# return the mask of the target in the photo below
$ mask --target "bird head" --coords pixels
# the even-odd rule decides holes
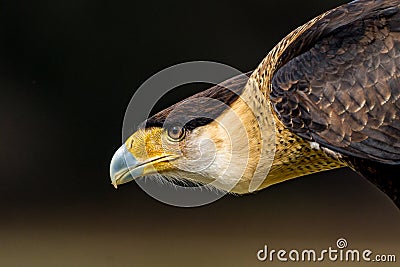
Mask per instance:
[[[262,181],[272,163],[274,148],[273,119],[268,115],[270,111],[258,89],[253,91],[248,83],[249,78],[245,75],[241,75],[188,98],[152,116],[139,126],[137,131],[130,136],[115,154],[111,162],[110,171],[112,183],[115,187],[141,177],[152,177],[180,182],[184,184],[187,182],[210,186],[225,191],[241,194],[247,193],[261,188]]]

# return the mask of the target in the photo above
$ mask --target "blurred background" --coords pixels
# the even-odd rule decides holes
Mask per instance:
[[[373,186],[347,169],[309,176],[274,186],[253,195],[239,197],[227,196],[207,206],[189,209],[172,207],[158,202],[142,191],[136,183],[130,183],[115,190],[110,184],[109,163],[114,152],[122,144],[121,135],[124,112],[134,92],[147,78],[166,67],[187,61],[206,60],[220,62],[244,71],[253,70],[272,47],[291,30],[323,12],[347,1],[332,0],[278,1],[166,1],[158,3],[147,1],[60,0],[38,1],[2,0],[0,6],[0,266],[261,266],[269,264],[257,261],[256,254],[265,244],[273,248],[325,248],[335,245],[337,238],[346,237],[351,248],[370,249],[375,252],[396,254],[400,261],[400,213],[390,200]],[[164,100],[173,103],[179,100],[179,93]],[[324,262],[317,266],[340,266],[344,264]],[[310,263],[291,263],[295,266],[310,266]],[[372,264],[360,263],[353,266],[368,266]],[[383,263],[376,266],[397,266]]]

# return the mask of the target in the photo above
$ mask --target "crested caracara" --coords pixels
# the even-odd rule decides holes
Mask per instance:
[[[235,77],[178,103],[149,118],[126,141],[113,157],[110,169],[113,186],[128,182],[136,178],[158,174],[167,179],[211,185],[219,189],[239,194],[244,194],[262,189],[279,182],[317,172],[348,166],[374,183],[400,206],[400,95],[400,0],[358,0],[328,11],[294,30],[272,49],[256,69],[248,74]]]

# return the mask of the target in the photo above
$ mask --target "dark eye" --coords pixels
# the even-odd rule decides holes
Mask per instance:
[[[183,127],[177,126],[173,126],[168,129],[168,137],[173,141],[181,141],[185,136],[185,129]]]

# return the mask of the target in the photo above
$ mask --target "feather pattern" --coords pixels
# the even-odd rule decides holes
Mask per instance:
[[[324,13],[296,29],[273,48],[253,73],[250,78],[270,101],[275,113],[277,129],[289,137],[292,133],[315,144],[319,144],[323,150],[331,152],[356,171],[375,184],[391,198],[400,208],[400,193],[399,180],[393,173],[400,172],[400,0],[356,0]]]
[[[400,22],[399,1],[356,1],[326,13],[283,51],[280,61],[281,65],[274,70],[270,83],[271,87],[269,96],[279,118],[287,128],[302,137],[311,141],[315,141],[328,148],[345,155],[374,160],[381,163],[400,164],[400,68]]]

